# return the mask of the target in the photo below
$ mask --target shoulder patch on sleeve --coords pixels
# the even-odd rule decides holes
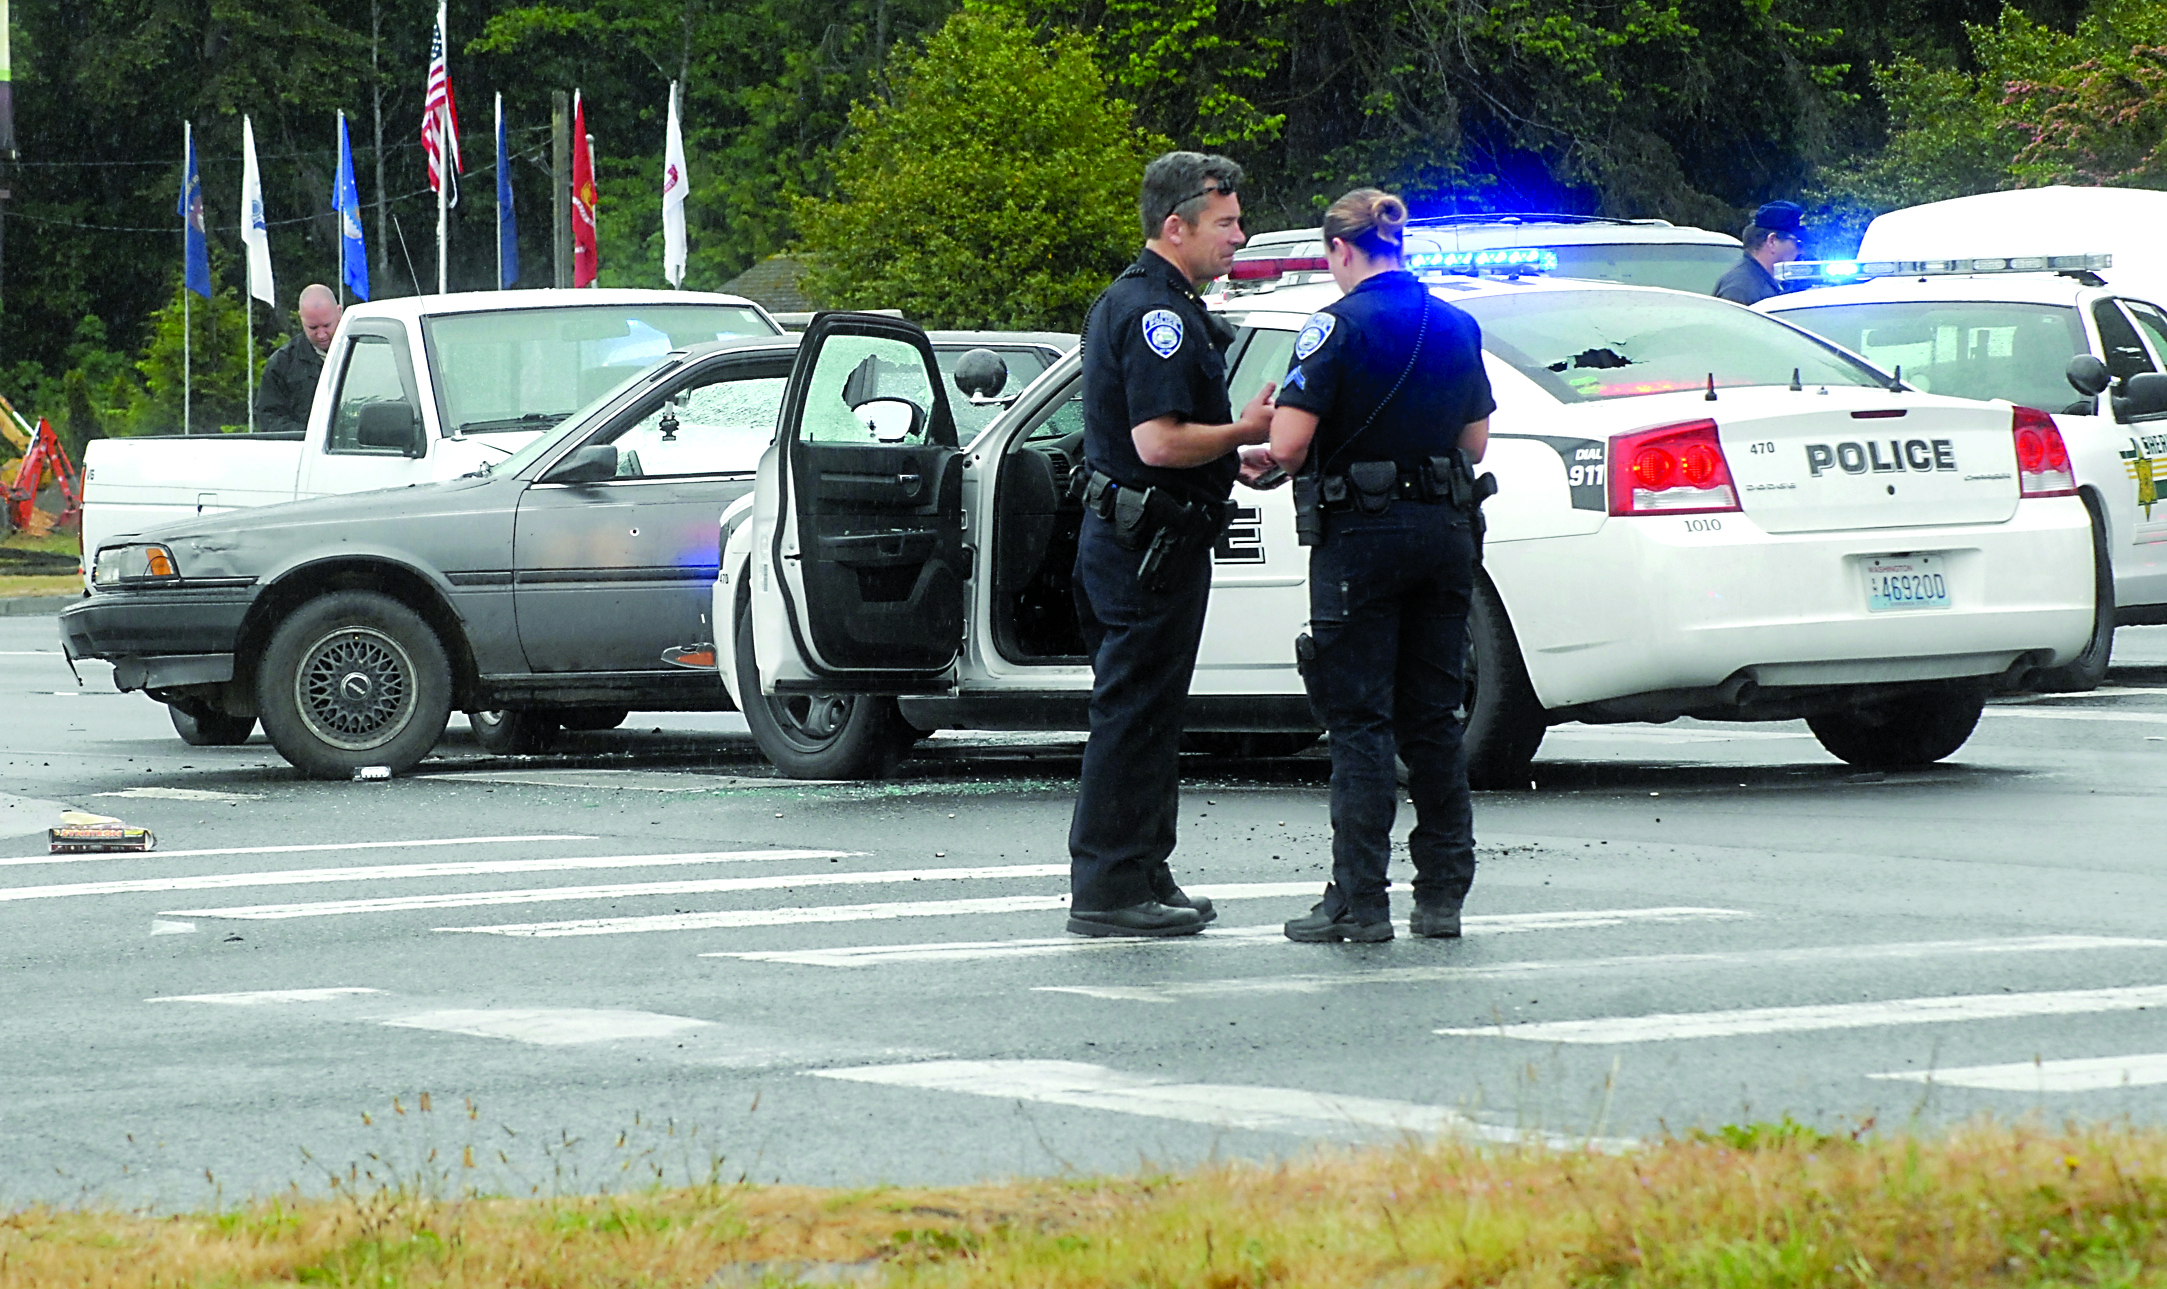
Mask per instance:
[[[1336,324],[1336,316],[1328,312],[1317,312],[1310,317],[1298,335],[1294,350],[1294,356],[1297,361],[1305,360],[1319,349],[1330,336]]]
[[[1161,308],[1148,311],[1141,319],[1142,334],[1147,346],[1162,358],[1169,358],[1180,349],[1184,341],[1184,330],[1181,318],[1172,310]]]

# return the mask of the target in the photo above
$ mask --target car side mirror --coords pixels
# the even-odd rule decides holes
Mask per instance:
[[[615,478],[618,470],[618,449],[609,443],[582,447],[569,454],[541,478],[540,482],[560,484],[581,484],[594,483]]]
[[[924,413],[916,404],[900,398],[876,398],[853,406],[853,413],[875,441],[886,444],[900,443],[919,434],[923,427]]]
[[[2073,388],[2086,397],[2096,396],[2108,387],[2112,379],[2110,372],[2103,360],[2092,354],[2084,353],[2072,356],[2065,369],[2065,377]]]
[[[426,445],[420,433],[421,426],[412,406],[404,401],[388,401],[369,404],[361,408],[356,428],[357,445],[364,449],[398,451],[410,457],[426,456]]]
[[[956,363],[952,377],[956,388],[972,401],[990,400],[999,395],[1005,386],[1009,373],[1004,359],[996,351],[978,347],[963,354]]]
[[[2112,399],[2116,420],[2126,422],[2167,413],[2167,373],[2147,372],[2130,376],[2124,383],[2126,393]]]

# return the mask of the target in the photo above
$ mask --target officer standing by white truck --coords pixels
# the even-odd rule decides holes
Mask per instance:
[[[1236,190],[1243,171],[1225,157],[1174,151],[1152,161],[1145,172],[1139,207],[1146,249],[1092,306],[1081,348],[1085,430],[1084,507],[1074,582],[1080,626],[1094,668],[1089,734],[1071,831],[1072,903],[1068,931],[1089,936],[1193,935],[1215,916],[1208,900],[1189,897],[1174,880],[1168,860],[1175,845],[1184,711],[1202,635],[1212,576],[1211,548],[1226,523],[1231,485],[1244,469],[1236,449],[1265,441],[1270,427],[1269,387],[1232,416],[1224,353],[1233,333],[1205,311],[1194,285],[1225,274],[1244,239]]]

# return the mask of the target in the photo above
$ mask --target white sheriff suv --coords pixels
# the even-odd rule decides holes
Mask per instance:
[[[2077,657],[2093,629],[2091,526],[2052,420],[2032,409],[1924,394],[1801,330],[1715,299],[1649,287],[1433,274],[1434,291],[1479,320],[1497,405],[1485,468],[1499,478],[1470,625],[1469,775],[1479,787],[1523,788],[1547,726],[1561,722],[1805,719],[1831,753],[1869,767],[1929,762],[1952,754],[1972,732],[1986,695]],[[754,493],[726,512],[714,611],[721,676],[769,758],[794,777],[846,778],[885,774],[914,739],[935,728],[1082,730],[1091,680],[1070,593],[1080,509],[1065,487],[1081,449],[1080,362],[1071,351],[975,438],[961,441],[925,335],[901,320],[829,313],[807,331]],[[1213,591],[1187,722],[1197,749],[1255,755],[1297,751],[1319,733],[1294,666],[1293,641],[1307,620],[1306,551],[1296,544],[1289,490],[1245,492],[1216,552]],[[1226,309],[1241,334],[1230,356],[1234,402],[1282,375],[1302,323],[1337,294],[1329,283],[1250,292]]]
[[[2167,623],[2167,373],[2167,264],[2151,231],[2167,222],[2167,193],[2108,189],[2049,188],[1975,196],[1888,213],[1871,224],[1856,259],[1782,264],[1777,275],[1798,289],[1754,306],[1902,374],[1905,384],[1921,391],[2030,405],[2052,413],[2095,528],[2094,632],[2080,657],[2043,675],[2040,688],[2082,691],[2105,679],[2116,625]],[[2027,250],[2077,253],[2011,254]]]

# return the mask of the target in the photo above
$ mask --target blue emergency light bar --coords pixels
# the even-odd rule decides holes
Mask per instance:
[[[1774,276],[1781,282],[1801,282],[1827,285],[1889,277],[2051,272],[2062,273],[2092,272],[2113,267],[2112,254],[2095,253],[2078,255],[1998,257],[1922,260],[1859,260],[1795,261],[1776,265]]]
[[[1540,247],[1521,247],[1454,251],[1412,251],[1404,257],[1405,267],[1414,272],[1434,271],[1464,274],[1494,273],[1521,274],[1556,271],[1559,256],[1553,250]]]

